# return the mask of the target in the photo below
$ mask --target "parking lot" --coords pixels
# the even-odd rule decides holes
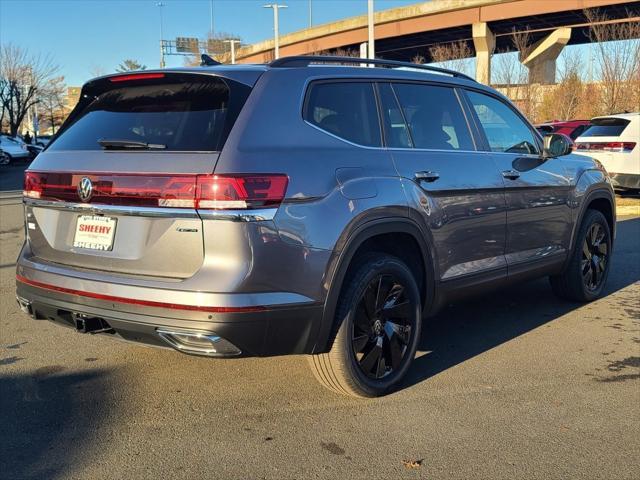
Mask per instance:
[[[362,401],[334,395],[317,384],[303,357],[227,360],[197,358],[81,334],[41,321],[35,322],[19,312],[14,299],[14,267],[23,236],[20,198],[5,193],[0,199],[0,474],[7,479],[82,478],[414,478],[569,478],[610,479],[637,478],[640,437],[640,217],[619,217],[617,243],[605,298],[584,307],[555,299],[544,279],[447,308],[425,326],[418,357],[402,389],[386,398]],[[4,190],[10,183],[7,169],[2,172]]]

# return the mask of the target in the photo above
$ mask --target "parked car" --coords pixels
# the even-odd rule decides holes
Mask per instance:
[[[19,159],[25,160],[26,159],[30,159],[31,155],[25,143],[13,137],[6,135],[0,135],[0,147],[5,153],[9,158],[9,162]]]
[[[573,141],[581,135],[590,124],[590,120],[576,120],[562,121],[554,120],[554,121],[536,125],[536,128],[543,136],[552,133],[558,133],[566,135]]]
[[[614,186],[618,189],[640,190],[640,113],[636,112],[597,117],[591,120],[590,125],[576,141],[575,153],[591,156],[601,162],[609,173]]]
[[[41,146],[34,143],[27,143],[23,137],[18,136],[16,137],[12,137],[16,142],[20,144],[22,148],[26,148],[30,155],[30,159],[34,158],[45,148]]]
[[[35,141],[35,144],[42,147],[46,147],[50,141],[52,137],[51,135],[38,135]]]
[[[41,146],[36,144],[26,144],[27,149],[29,152],[32,159],[34,158],[45,149]]]
[[[0,151],[0,165],[6,165],[10,163],[10,159],[1,148]]]
[[[410,366],[420,340],[422,320],[453,300],[533,278],[549,276],[553,290],[563,298],[585,302],[599,298],[606,283],[615,233],[615,198],[606,173],[599,163],[573,154],[564,135],[541,137],[506,97],[462,74],[433,67],[380,60],[320,57],[289,57],[264,65],[225,65],[117,74],[94,79],[83,86],[81,99],[60,132],[25,174],[24,198],[27,238],[17,262],[17,298],[22,309],[37,320],[48,319],[76,330],[175,349],[186,354],[223,357],[307,354],[318,381],[338,393],[364,397],[381,395],[398,386]],[[386,68],[359,68],[364,63]]]

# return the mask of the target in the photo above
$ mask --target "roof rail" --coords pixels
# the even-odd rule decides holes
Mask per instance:
[[[292,56],[276,59],[267,65],[272,68],[283,68],[306,67],[313,63],[337,63],[360,64],[370,64],[382,67],[386,67],[397,68],[401,67],[422,70],[444,74],[476,82],[476,80],[462,73],[452,70],[444,68],[432,66],[392,60],[374,59],[368,59],[352,57],[332,56]]]

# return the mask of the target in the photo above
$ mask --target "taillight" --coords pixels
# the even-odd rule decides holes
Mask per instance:
[[[579,151],[600,151],[621,152],[628,153],[632,151],[635,147],[636,143],[634,142],[581,142],[576,144],[575,149]]]
[[[226,175],[198,176],[197,196],[198,208],[227,209],[242,209],[261,208],[277,206],[283,201],[289,179],[284,175]]]
[[[110,174],[82,174],[26,171],[25,174],[23,195],[28,198],[97,204],[132,206],[208,209],[247,209],[277,207],[284,199],[288,182],[288,176],[280,174],[198,175]],[[79,184],[85,178],[90,180],[91,188],[80,191]]]

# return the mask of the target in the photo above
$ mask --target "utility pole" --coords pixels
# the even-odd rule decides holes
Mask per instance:
[[[312,0],[308,0],[308,4],[309,24],[309,28],[311,28],[313,24],[313,19],[312,4]]]
[[[231,58],[231,63],[234,64],[236,63],[235,50],[235,45],[236,43],[240,43],[240,40],[236,39],[230,39],[228,40],[224,40],[224,43],[228,43],[230,44]]]
[[[161,1],[156,3],[156,6],[159,7],[160,17],[160,68],[164,68],[165,66],[164,52],[163,45],[163,17],[162,10],[164,6],[167,6]]]
[[[214,27],[213,0],[210,0],[210,27],[211,37],[215,36],[214,35]]]
[[[374,0],[368,0],[368,59],[375,59],[375,48],[374,25]]]
[[[280,8],[287,8],[287,5],[273,4],[269,4],[262,6],[265,8],[269,8],[273,9],[274,19],[274,55],[275,59],[279,59],[279,14],[278,12]]]

